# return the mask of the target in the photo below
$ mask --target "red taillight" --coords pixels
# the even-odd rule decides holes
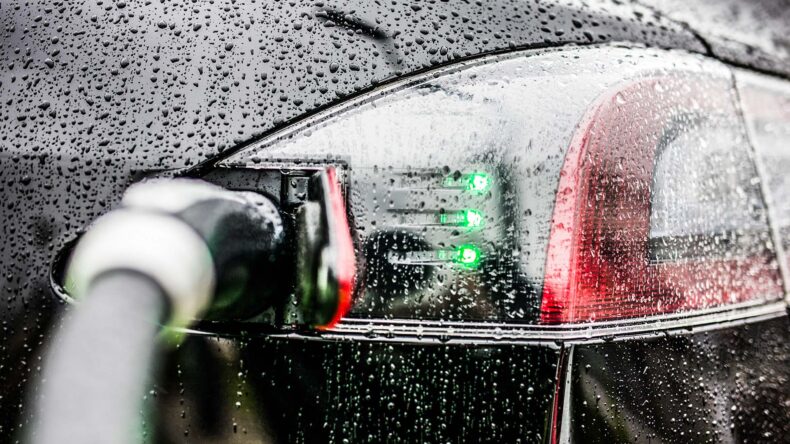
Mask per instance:
[[[330,167],[326,169],[327,191],[331,215],[328,219],[331,242],[331,247],[335,249],[336,259],[333,270],[337,281],[337,309],[329,322],[317,328],[328,329],[334,327],[350,309],[353,285],[353,280],[355,275],[356,263],[352,239],[347,217],[345,204],[337,172],[335,167]]]
[[[716,228],[656,238],[651,231],[651,209],[656,200],[654,175],[659,152],[674,122],[682,122],[685,129],[693,125],[695,119],[726,127],[741,138],[742,126],[736,110],[731,84],[726,80],[679,76],[644,80],[622,87],[604,97],[584,120],[566,156],[559,183],[548,249],[540,317],[541,323],[552,324],[587,322],[639,317],[782,298],[780,273],[773,256],[767,223],[758,213],[752,227],[723,228],[715,208],[739,205],[739,193],[754,193],[755,177],[728,176],[718,183],[700,173],[701,186],[716,186],[709,199],[721,198],[721,202],[707,201],[693,205],[675,204],[671,196],[660,196],[660,200],[678,215],[660,214],[672,223]],[[731,174],[726,168],[744,168],[739,159],[750,159],[748,140],[743,134],[743,142],[733,146],[741,153],[718,152],[701,137],[699,145],[689,144],[688,151],[709,149],[712,164],[698,163],[694,169],[722,168],[721,174]],[[734,156],[726,162],[715,164],[723,156]],[[661,249],[660,260],[651,249]],[[688,198],[681,194],[675,197],[681,201]],[[750,200],[743,198],[743,207],[748,206]],[[657,221],[662,228],[667,221]]]

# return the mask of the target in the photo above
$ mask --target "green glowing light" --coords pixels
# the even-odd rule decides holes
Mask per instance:
[[[442,185],[447,188],[460,189],[473,194],[483,194],[489,190],[493,183],[493,179],[487,172],[472,172],[464,173],[456,172],[447,176],[443,180]]]
[[[467,268],[476,268],[479,266],[481,258],[481,252],[476,246],[469,244],[459,246],[456,250],[455,262]]]
[[[481,194],[487,191],[491,184],[491,180],[487,173],[472,173],[467,176],[466,190],[473,193],[477,194]]]
[[[482,226],[484,219],[483,214],[476,210],[471,209],[467,210],[464,210],[461,212],[463,221],[462,226],[472,229]]]
[[[456,212],[442,213],[438,215],[439,221],[442,225],[449,225],[461,227],[471,230],[479,228],[484,224],[484,216],[482,212],[472,209],[466,209]]]

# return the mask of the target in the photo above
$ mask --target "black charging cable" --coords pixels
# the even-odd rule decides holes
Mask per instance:
[[[154,367],[161,334],[186,328],[197,319],[244,319],[278,302],[284,293],[279,286],[292,284],[282,278],[285,237],[284,225],[277,207],[266,197],[251,192],[233,192],[196,180],[178,179],[149,181],[130,187],[124,195],[121,207],[98,219],[79,241],[67,266],[65,288],[77,303],[51,344],[44,365],[41,389],[36,398],[36,419],[29,441],[38,444],[130,443],[142,441],[136,429],[145,388]]]

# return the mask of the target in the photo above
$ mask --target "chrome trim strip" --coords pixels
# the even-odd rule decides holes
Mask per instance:
[[[546,343],[551,343],[558,347],[558,343],[573,343],[608,342],[693,333],[715,330],[787,316],[786,306],[783,301],[737,309],[718,310],[714,313],[645,319],[623,322],[612,322],[566,326],[547,326],[499,323],[430,322],[407,320],[359,319],[346,319],[330,331],[317,333],[295,332],[272,333],[268,336],[302,340],[383,342],[431,344],[508,345]]]

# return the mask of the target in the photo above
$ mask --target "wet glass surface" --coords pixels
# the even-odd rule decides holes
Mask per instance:
[[[762,191],[745,129],[738,114],[734,86],[723,66],[690,57],[624,49],[605,48],[494,57],[397,84],[311,119],[248,148],[223,162],[224,167],[262,168],[287,162],[341,164],[347,171],[348,201],[360,263],[352,318],[418,319],[447,321],[476,320],[557,323],[640,316],[778,299],[781,290]],[[567,309],[587,297],[603,300],[570,316]],[[579,293],[562,293],[571,279],[580,279]],[[618,59],[617,71],[600,68]]]

